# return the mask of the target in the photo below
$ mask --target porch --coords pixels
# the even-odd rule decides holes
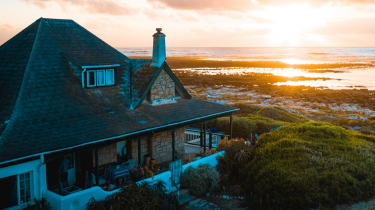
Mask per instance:
[[[113,170],[115,167],[128,168],[123,171],[130,176],[116,177],[115,181],[111,183],[111,187],[128,182],[132,182],[137,181],[130,177],[132,168],[137,168],[150,165],[150,159],[156,163],[156,167],[150,167],[150,171],[155,175],[169,170],[169,162],[181,159],[182,164],[186,164],[201,155],[217,147],[218,141],[224,138],[232,137],[223,133],[211,131],[206,125],[207,121],[200,124],[201,128],[199,129],[186,126],[170,130],[157,132],[137,137],[137,138],[114,142],[110,144],[103,144],[92,147],[83,148],[79,150],[72,150],[71,154],[66,151],[56,154],[46,156],[45,161],[46,165],[47,189],[59,195],[66,195],[96,186],[105,188],[106,180],[109,180],[106,170]],[[62,183],[60,178],[59,167],[63,157],[69,158],[68,182],[69,188],[65,188]],[[139,177],[141,179],[146,177]]]
[[[107,196],[111,195],[120,191],[122,189],[117,189],[110,191],[106,191],[99,187],[97,186],[91,188],[74,193],[66,196],[62,196],[52,192],[48,189],[43,190],[43,196],[50,202],[52,207],[56,210],[77,210],[86,209],[86,205],[89,199],[93,197],[97,200],[104,200]],[[172,188],[171,179],[171,171],[167,171],[156,175],[152,178],[145,179],[136,183],[139,184],[144,181],[149,182],[152,184],[160,180],[165,182],[168,193],[174,192],[174,188]],[[217,166],[217,161],[216,157],[219,155],[223,155],[224,152],[220,152],[209,156],[187,164],[182,165],[182,171],[183,171],[190,166],[196,168],[200,164],[208,164],[213,167]]]

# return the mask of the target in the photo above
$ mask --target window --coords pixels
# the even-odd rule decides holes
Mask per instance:
[[[32,181],[32,173],[30,172],[26,172],[28,173],[24,173],[3,178],[0,179],[0,197],[1,195],[0,209],[3,209],[15,206],[22,204],[25,204],[33,199],[32,194],[31,179]]]
[[[105,80],[105,70],[97,70],[97,86],[102,86],[106,85]]]
[[[30,173],[19,174],[19,178],[20,200],[20,204],[30,201],[31,201],[30,184]]]
[[[106,72],[106,85],[113,85],[115,84],[114,79],[114,69],[107,69]]]
[[[15,176],[11,176],[3,178],[0,179],[0,184],[1,188],[0,193],[0,201],[1,199],[0,205],[0,209],[4,209],[10,207],[18,205],[17,194],[17,175],[13,175]]]
[[[106,86],[115,85],[115,70],[113,69],[101,69],[97,70],[91,70],[87,71],[87,87]]]
[[[88,71],[87,78],[87,87],[95,87],[96,85],[96,71],[92,70],[90,71]]]

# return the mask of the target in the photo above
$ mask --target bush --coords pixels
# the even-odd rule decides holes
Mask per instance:
[[[220,176],[216,169],[214,168],[209,168],[211,167],[207,164],[203,164],[205,165],[200,164],[197,168],[189,167],[182,173],[181,178],[181,186],[182,188],[186,188],[189,190],[192,195],[199,196],[206,196],[207,192],[211,194],[216,192],[219,188]]]
[[[322,207],[330,207],[340,204],[345,204],[357,202],[372,198],[375,194],[375,152],[374,145],[375,139],[371,136],[364,135],[354,131],[348,131],[343,128],[326,123],[318,123],[311,122],[300,124],[291,124],[261,136],[256,145],[257,149],[253,160],[247,164],[241,170],[242,175],[246,177],[246,183],[247,191],[264,198],[268,197],[269,204],[276,209],[305,209]]]
[[[34,198],[34,201],[33,202],[28,204],[24,209],[25,210],[48,210],[52,209],[52,208],[49,202],[48,202],[43,196],[41,200],[38,200]]]
[[[287,122],[292,123],[300,123],[309,122],[309,119],[305,118],[305,117],[294,114],[292,114],[278,107],[264,107],[258,112],[258,116],[269,118],[279,121]]]
[[[245,141],[242,139],[238,140],[231,140],[227,141],[222,139],[219,143],[218,149],[225,150],[224,156],[217,156],[218,163],[217,166],[220,172],[221,177],[221,185],[225,186],[228,190],[232,186],[245,184],[243,182],[244,178],[240,175],[240,169],[244,167],[244,165],[251,161],[253,158],[255,150],[255,146],[253,145],[245,144]],[[237,194],[239,193],[234,193]]]
[[[257,115],[257,113],[264,107],[257,105],[256,105],[245,103],[235,103],[237,104],[229,105],[238,108],[240,108],[241,109],[235,112],[234,111],[234,116],[239,117],[245,117],[250,114]]]
[[[250,139],[250,134],[254,135],[257,134],[262,134],[271,130],[287,124],[286,122],[278,121],[268,118],[266,118],[254,115],[249,115],[246,117],[233,117],[233,137],[238,138],[242,138],[248,140]],[[227,116],[222,118],[218,118],[208,123],[208,127],[216,127],[220,131],[227,133],[225,134],[230,134],[230,120]]]
[[[88,201],[87,208],[89,210],[102,210],[109,209],[113,210],[132,209],[143,209],[147,210],[152,209],[158,210],[169,209],[178,209],[179,204],[177,196],[173,194],[166,194],[165,183],[161,181],[159,181],[153,185],[150,185],[149,182],[144,182],[138,186],[136,183],[132,184],[122,188],[121,192],[115,193],[109,196],[103,201],[98,201],[92,198]]]

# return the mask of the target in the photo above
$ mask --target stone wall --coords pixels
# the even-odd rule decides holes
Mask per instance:
[[[149,101],[161,99],[174,98],[175,96],[175,85],[173,81],[164,69],[162,71],[156,80],[151,89],[148,98]]]
[[[113,162],[117,162],[117,143],[113,143],[115,144],[112,144],[99,150],[98,153],[98,162],[99,166]],[[95,165],[95,151],[93,151],[93,157],[94,167]]]
[[[149,154],[155,159],[157,164],[168,161],[172,161],[172,131],[165,131],[156,133],[151,136],[146,137],[141,140],[141,146],[142,164],[144,164],[144,155]],[[184,128],[181,128],[175,131],[175,151],[181,154],[184,153]],[[130,155],[134,160],[136,165],[138,165],[138,141],[132,141],[128,144],[128,151]]]
[[[152,150],[150,152],[151,156],[156,160],[156,163],[159,163],[172,160],[172,132],[164,131],[166,132],[163,132],[155,133],[152,138],[152,147],[151,145]],[[184,128],[182,128],[175,131],[175,149],[179,154],[184,153]]]

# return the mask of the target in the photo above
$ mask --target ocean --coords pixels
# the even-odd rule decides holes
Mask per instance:
[[[325,80],[298,81],[291,81],[273,84],[276,85],[301,85],[333,89],[362,89],[375,90],[375,48],[167,48],[167,57],[196,57],[200,59],[211,60],[232,60],[255,61],[276,61],[291,64],[319,64],[346,63],[355,64],[355,67],[347,67],[337,68],[331,72],[327,71],[317,72],[309,72],[303,69],[289,68],[285,69],[269,68],[221,68],[222,72],[250,72],[271,73],[276,75],[292,77],[298,76],[328,78]],[[128,56],[152,56],[152,48],[118,48],[119,51]],[[333,69],[323,68],[321,70],[331,70]],[[192,71],[197,70],[192,68]]]

